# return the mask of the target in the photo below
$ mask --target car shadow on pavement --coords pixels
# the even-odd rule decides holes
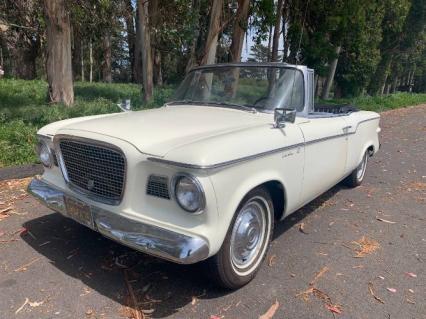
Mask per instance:
[[[134,301],[130,297],[133,293],[140,309],[154,309],[150,316],[154,318],[162,318],[172,315],[188,304],[196,305],[195,299],[214,299],[233,292],[215,287],[205,270],[203,263],[192,265],[179,265],[161,260],[136,251],[116,243],[85,227],[57,213],[52,213],[25,222],[23,226],[36,236],[37,240],[26,236],[21,236],[24,241],[42,255],[46,257],[51,264],[68,276],[75,278],[96,292],[122,305],[122,309],[116,310],[127,312],[126,307],[134,307]],[[285,220],[276,224],[274,240],[311,213],[341,189],[340,185],[336,186]],[[57,280],[67,280],[61,277]]]

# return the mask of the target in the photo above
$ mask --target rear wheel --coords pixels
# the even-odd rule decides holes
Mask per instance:
[[[350,187],[355,187],[361,185],[362,182],[364,178],[369,156],[369,151],[367,150],[364,155],[361,162],[358,166],[344,181],[345,184]]]
[[[246,284],[252,280],[259,269],[268,249],[272,236],[274,221],[274,214],[272,201],[270,196],[266,189],[262,187],[258,187],[247,194],[238,208],[229,229],[221,248],[217,254],[208,260],[210,275],[213,275],[217,283],[221,286],[231,289],[236,289]]]

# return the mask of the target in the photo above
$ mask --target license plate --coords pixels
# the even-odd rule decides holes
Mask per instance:
[[[93,221],[92,212],[91,214],[90,206],[81,201],[65,196],[64,200],[68,217],[69,217],[84,225],[89,227],[93,229],[94,228]]]

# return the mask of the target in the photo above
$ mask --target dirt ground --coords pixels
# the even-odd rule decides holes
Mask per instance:
[[[29,179],[0,181],[0,318],[263,318],[426,318],[426,159],[426,105],[416,107],[382,113],[382,149],[369,163],[364,184],[356,189],[348,189],[341,186],[335,187],[276,226],[275,236],[267,257],[255,280],[238,291],[231,292],[215,288],[204,274],[200,265],[180,266],[150,257],[119,245],[80,225],[44,207],[24,192]]]

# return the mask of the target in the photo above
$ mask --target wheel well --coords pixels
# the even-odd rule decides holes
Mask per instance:
[[[370,157],[372,157],[374,154],[374,146],[372,145],[370,145],[367,149],[368,152]]]
[[[268,191],[271,197],[273,203],[274,209],[275,220],[280,220],[282,217],[284,213],[285,205],[285,192],[283,184],[281,182],[272,180],[274,181],[269,181],[259,185],[265,187]]]

